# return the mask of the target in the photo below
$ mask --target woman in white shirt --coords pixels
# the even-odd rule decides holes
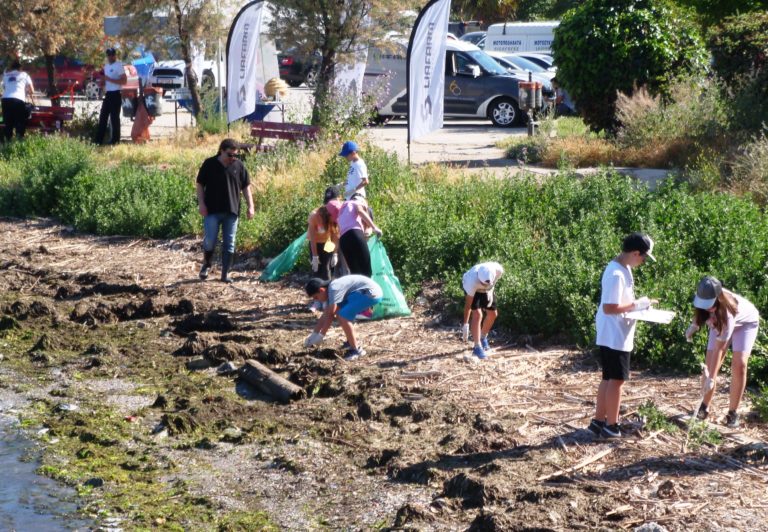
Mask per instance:
[[[32,81],[29,75],[21,70],[20,61],[14,60],[10,69],[4,73],[3,78],[2,112],[4,128],[4,137],[6,141],[10,141],[15,129],[17,139],[24,138],[27,122],[26,97],[29,96],[30,100],[34,105],[33,86]]]
[[[709,336],[706,354],[706,363],[712,385],[704,383],[705,395],[698,414],[701,419],[706,419],[709,413],[709,405],[714,394],[717,375],[730,345],[732,349],[730,399],[729,410],[725,420],[726,425],[732,428],[738,427],[739,423],[737,411],[745,389],[748,358],[756,340],[759,324],[759,312],[753,304],[741,296],[723,288],[719,280],[711,276],[705,276],[698,284],[693,304],[696,309],[692,323],[686,332],[686,339],[691,342],[694,335],[705,323],[709,329]]]

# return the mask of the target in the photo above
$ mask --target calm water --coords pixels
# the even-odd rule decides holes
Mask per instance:
[[[38,475],[34,472],[39,464],[35,459],[34,444],[25,438],[13,419],[0,414],[0,531],[36,532],[71,531],[81,531],[92,530],[92,523],[78,518],[76,514],[75,491],[46,478]]]

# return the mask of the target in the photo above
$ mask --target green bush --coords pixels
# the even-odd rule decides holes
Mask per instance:
[[[0,160],[11,169],[17,178],[0,181],[0,205],[3,209],[3,213],[16,216],[36,215],[45,216],[53,214],[60,201],[60,192],[74,177],[93,166],[92,146],[84,142],[57,135],[46,137],[30,135],[22,142],[14,142],[0,147]]]
[[[574,100],[586,122],[595,130],[613,130],[617,125],[615,110],[617,92],[630,94],[639,87],[646,86],[653,94],[664,93],[672,79],[689,72],[701,72],[705,63],[704,47],[696,26],[687,13],[666,0],[587,0],[564,15],[556,31],[552,48],[558,68],[558,78]]]
[[[758,74],[768,69],[768,12],[753,12],[727,18],[718,26],[711,30],[709,44],[714,62],[714,67],[719,76],[730,83],[745,75]]]
[[[85,172],[77,175],[61,192],[61,203],[57,210],[62,220],[75,226],[78,230],[100,234],[157,237],[173,237],[196,231],[200,221],[197,211],[194,190],[190,178],[170,171],[147,170],[132,166],[122,165],[114,168]]]

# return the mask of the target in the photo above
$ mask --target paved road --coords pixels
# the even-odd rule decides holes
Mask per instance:
[[[474,169],[505,169],[511,166],[516,168],[516,163],[506,158],[503,151],[495,146],[496,142],[512,135],[526,135],[526,128],[498,128],[491,125],[490,121],[466,120],[446,120],[443,129],[435,131],[411,144],[411,164],[421,164],[433,162]],[[407,125],[405,120],[395,120],[383,126],[368,129],[367,134],[374,144],[388,151],[395,151],[401,160],[406,161],[408,157],[407,136]]]

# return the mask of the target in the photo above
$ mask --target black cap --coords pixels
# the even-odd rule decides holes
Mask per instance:
[[[305,290],[308,296],[312,296],[319,292],[320,288],[327,287],[331,282],[327,280],[323,280],[319,278],[311,278],[305,286]]]
[[[116,55],[116,49],[112,47],[106,49],[106,55]]]
[[[627,252],[638,251],[642,254],[646,255],[654,261],[656,260],[652,254],[654,243],[652,239],[646,234],[638,232],[634,232],[623,239],[622,251]]]

